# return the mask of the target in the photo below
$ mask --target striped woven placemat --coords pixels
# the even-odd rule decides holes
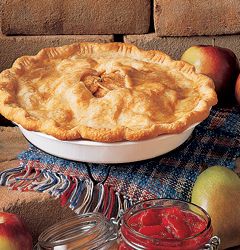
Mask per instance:
[[[102,212],[108,217],[117,216],[120,210],[129,207],[133,203],[143,200],[160,197],[173,198],[189,201],[191,196],[191,191],[194,183],[197,177],[203,169],[215,165],[225,166],[234,169],[236,158],[240,156],[240,110],[238,106],[230,109],[225,109],[213,108],[209,117],[195,128],[191,136],[186,142],[176,149],[164,155],[151,159],[132,163],[120,164],[93,164],[66,160],[48,154],[31,145],[29,149],[23,152],[19,155],[20,165],[16,168],[5,171],[0,174],[0,184],[9,186],[10,188],[25,191],[33,190],[41,192],[47,192],[56,197],[60,197],[63,205],[68,205],[77,212],[97,211]]]

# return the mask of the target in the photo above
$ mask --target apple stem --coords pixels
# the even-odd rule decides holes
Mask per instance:
[[[212,38],[212,46],[215,47],[215,38]]]

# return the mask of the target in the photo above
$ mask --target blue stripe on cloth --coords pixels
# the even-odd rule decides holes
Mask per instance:
[[[238,106],[231,109],[223,109],[213,108],[208,118],[196,127],[191,136],[185,143],[173,151],[161,156],[148,160],[132,163],[112,165],[109,176],[106,182],[107,185],[112,186],[119,192],[135,200],[140,200],[153,197],[159,197],[176,198],[184,200],[189,200],[193,184],[201,171],[210,166],[217,165],[226,166],[232,169],[235,167],[234,163],[236,158],[240,155],[240,110]],[[20,154],[19,159],[23,161],[38,161],[40,166],[49,170],[56,171],[63,173],[74,174],[81,178],[88,175],[86,163],[66,160],[45,153],[31,145],[30,149]],[[106,176],[108,168],[108,164],[88,164],[91,169],[92,174],[97,180],[101,180]]]

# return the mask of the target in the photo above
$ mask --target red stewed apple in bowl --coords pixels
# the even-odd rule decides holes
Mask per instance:
[[[0,212],[0,249],[3,250],[32,250],[33,245],[32,244],[32,237],[25,225],[18,215],[4,212]]]
[[[195,67],[197,73],[201,73],[206,75],[214,81],[216,93],[217,93],[219,104],[222,106],[228,106],[234,103],[235,100],[234,93],[236,81],[239,73],[239,63],[237,58],[233,51],[229,49],[216,46],[204,45],[197,45],[189,48],[182,54],[181,60],[182,60],[191,64]]]

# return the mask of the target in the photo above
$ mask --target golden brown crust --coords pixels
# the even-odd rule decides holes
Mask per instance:
[[[62,140],[69,140],[82,138],[97,141],[110,142],[128,140],[139,140],[156,137],[161,134],[180,133],[193,124],[204,120],[209,114],[210,107],[218,103],[212,80],[204,75],[195,73],[194,67],[182,61],[175,61],[161,51],[144,51],[130,44],[116,43],[99,44],[95,43],[79,43],[56,48],[47,48],[42,50],[35,56],[25,56],[16,60],[11,69],[4,70],[0,75],[0,113],[9,119],[21,125],[28,130],[39,131],[53,136]]]

